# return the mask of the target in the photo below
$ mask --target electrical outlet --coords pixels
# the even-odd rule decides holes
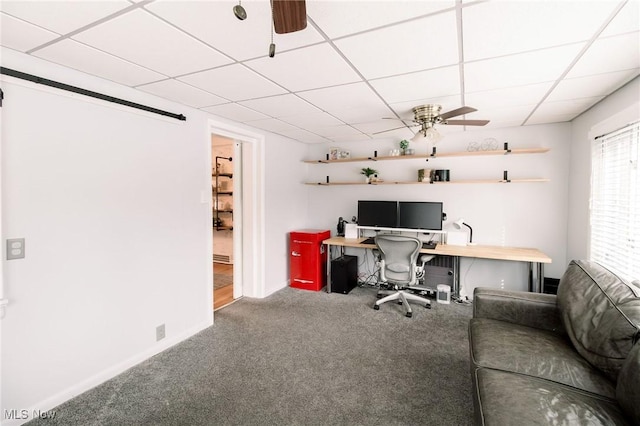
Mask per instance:
[[[7,260],[21,259],[25,257],[25,238],[17,238],[15,239],[6,239],[6,252]]]
[[[163,324],[156,327],[156,341],[159,341],[165,338],[165,324]]]

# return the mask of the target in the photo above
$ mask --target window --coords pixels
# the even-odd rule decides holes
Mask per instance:
[[[621,277],[630,281],[640,279],[640,172],[639,168],[640,122],[636,122],[614,132],[595,138],[592,151],[592,170],[590,214],[591,227],[590,240],[590,259],[599,263],[616,273]]]

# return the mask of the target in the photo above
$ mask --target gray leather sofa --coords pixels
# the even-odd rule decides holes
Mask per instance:
[[[572,261],[560,281],[557,295],[552,295],[478,288],[474,292],[474,314],[469,326],[471,369],[476,424],[485,425],[640,425],[640,288],[626,282],[599,264],[585,261]]]

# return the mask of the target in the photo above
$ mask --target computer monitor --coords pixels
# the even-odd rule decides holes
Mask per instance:
[[[442,230],[443,206],[443,202],[404,202],[402,200],[399,204],[399,213],[398,228],[432,230]]]
[[[398,205],[397,201],[358,201],[358,225],[361,226],[388,228],[393,228],[397,227],[398,219]]]

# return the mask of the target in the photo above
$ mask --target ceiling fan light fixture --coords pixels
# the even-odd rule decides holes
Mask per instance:
[[[434,145],[442,139],[442,135],[436,130],[432,123],[423,123],[422,127],[415,135],[411,140],[413,142],[427,142]]]

